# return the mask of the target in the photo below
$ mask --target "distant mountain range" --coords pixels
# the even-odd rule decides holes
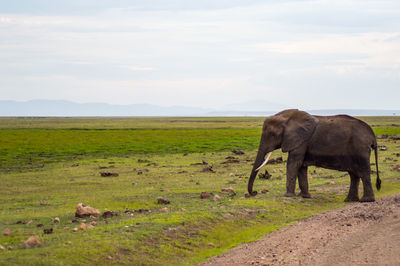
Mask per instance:
[[[77,103],[69,101],[59,100],[33,100],[25,102],[7,101],[0,101],[0,116],[267,116],[288,108],[290,107],[281,104],[259,101],[241,103],[229,105],[220,110],[204,108],[181,106],[169,106],[169,107],[147,104],[116,105],[104,103]],[[307,110],[308,112],[318,115],[324,115],[345,114],[359,116],[385,116],[400,115],[400,110],[380,110],[358,109],[323,109],[319,110]]]

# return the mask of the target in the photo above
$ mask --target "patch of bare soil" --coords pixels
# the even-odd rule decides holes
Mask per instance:
[[[264,238],[258,241],[236,247],[228,252],[213,258],[201,265],[399,265],[400,259],[400,193],[392,196],[380,199],[372,203],[351,203],[343,208],[307,218],[289,226],[281,228],[269,234]]]

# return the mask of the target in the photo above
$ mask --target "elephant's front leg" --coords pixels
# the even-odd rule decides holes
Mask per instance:
[[[303,166],[300,167],[298,177],[299,186],[301,191],[298,196],[302,196],[304,198],[311,198],[311,196],[308,190],[308,184],[307,171],[308,167],[303,165]]]
[[[349,173],[351,180],[350,188],[347,196],[345,200],[346,202],[359,201],[358,191],[359,187],[360,177],[353,173],[354,172],[349,171]]]
[[[289,152],[287,163],[287,171],[286,188],[287,190],[285,196],[287,197],[291,197],[295,196],[296,177],[299,175],[299,170],[302,166],[304,157],[304,153],[293,152]]]

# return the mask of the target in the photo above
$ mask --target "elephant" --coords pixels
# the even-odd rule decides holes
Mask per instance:
[[[288,109],[280,112],[265,119],[262,130],[261,138],[257,154],[248,183],[248,193],[252,196],[256,195],[258,191],[253,191],[253,183],[258,172],[267,162],[272,151],[281,148],[282,152],[288,152],[286,180],[286,197],[295,197],[296,178],[298,180],[300,191],[299,196],[310,199],[311,195],[308,190],[308,178],[307,174],[308,166],[314,166],[341,171],[347,171],[350,176],[350,188],[345,201],[353,201],[370,202],[375,201],[374,193],[371,182],[370,153],[373,148],[375,152],[375,163],[377,172],[376,187],[379,191],[381,187],[381,179],[379,178],[377,144],[375,134],[369,125],[359,119],[346,115],[322,116],[313,115],[297,109]],[[361,178],[363,185],[363,197],[359,200],[358,189]],[[266,160],[263,159],[269,153]]]

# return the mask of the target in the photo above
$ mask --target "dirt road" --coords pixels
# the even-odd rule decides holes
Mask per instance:
[[[372,203],[352,203],[344,208],[332,211],[305,219],[297,223],[280,229],[269,234],[259,241],[239,246],[222,255],[213,258],[202,265],[400,265],[400,193],[392,196],[380,199]]]

